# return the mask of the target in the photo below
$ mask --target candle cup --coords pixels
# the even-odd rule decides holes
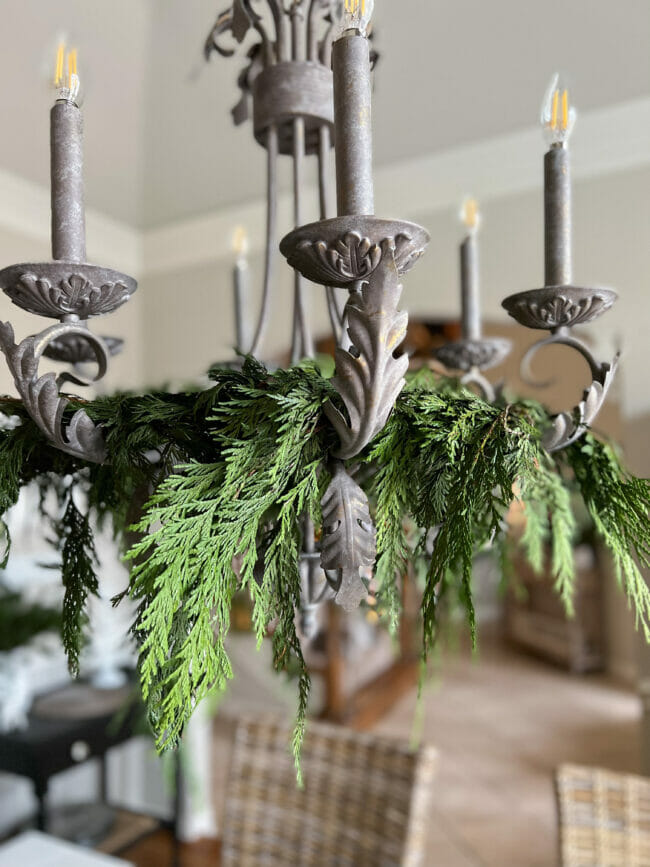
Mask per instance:
[[[51,199],[52,221],[52,254],[54,259],[77,263],[84,262],[86,258],[85,223],[83,184],[83,120],[81,111],[73,102],[60,100],[52,107],[50,116],[51,144]]]
[[[470,340],[478,340],[481,336],[481,325],[480,314],[478,243],[476,234],[470,234],[465,238],[460,248],[461,290],[461,305],[462,313],[461,320],[462,338]]]
[[[545,286],[565,286],[571,284],[572,278],[571,195],[570,162],[568,149],[560,144],[555,144],[546,152],[544,162],[545,262]]]
[[[334,108],[336,151],[337,200],[338,216],[374,214],[374,195],[372,171],[371,75],[368,39],[357,31],[349,30],[333,44],[332,61],[334,84]]]

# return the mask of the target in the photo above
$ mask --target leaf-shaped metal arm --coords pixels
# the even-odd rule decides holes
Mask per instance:
[[[332,383],[341,396],[348,418],[332,404],[326,406],[325,411],[336,430],[342,444],[336,456],[347,460],[359,453],[384,426],[405,381],[404,377],[408,367],[408,358],[405,354],[395,359],[394,354],[404,339],[408,320],[407,313],[396,310],[401,291],[398,272],[392,256],[384,256],[381,264],[371,275],[361,292],[352,292],[346,309],[347,333],[352,344],[347,350],[340,346],[336,351],[336,373]]]
[[[367,588],[360,574],[360,569],[372,567],[376,554],[376,537],[369,510],[368,500],[363,490],[347,473],[342,463],[334,462],[332,479],[322,500],[323,523],[323,534],[321,550],[321,568],[326,571],[334,571],[338,574],[336,601],[346,610],[354,610],[367,595]]]
[[[563,345],[575,350],[583,357],[589,366],[592,377],[592,383],[584,392],[583,399],[571,412],[562,412],[553,417],[551,425],[542,438],[542,443],[547,451],[554,452],[565,448],[578,440],[592,424],[602,407],[616,372],[619,358],[618,353],[611,363],[601,363],[596,360],[591,351],[582,341],[572,336],[567,328],[562,327],[548,337],[532,345],[524,355],[521,364],[521,375],[523,380],[536,387],[546,387],[552,384],[553,380],[539,381],[534,378],[531,369],[531,362],[539,350],[550,345]]]
[[[553,418],[551,427],[544,435],[542,442],[547,451],[552,452],[558,451],[567,447],[575,442],[590,428],[601,409],[615,375],[619,357],[617,353],[611,364],[605,363],[600,365],[590,386],[584,392],[583,398],[573,411],[560,413]]]
[[[19,344],[15,344],[13,327],[9,324],[0,322],[0,349],[5,355],[17,389],[28,413],[52,444],[61,450],[81,459],[99,463],[105,461],[106,453],[102,432],[83,410],[77,410],[68,423],[64,423],[64,414],[69,401],[59,393],[59,384],[54,373],[50,372],[39,377],[38,368],[41,357],[50,343],[71,334],[86,340],[93,349],[98,366],[97,380],[103,376],[107,366],[108,352],[102,340],[88,331],[85,326],[72,323],[64,323],[50,327],[37,335],[26,338]],[[65,378],[80,381],[69,374]]]

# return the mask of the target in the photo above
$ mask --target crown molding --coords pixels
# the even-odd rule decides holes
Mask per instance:
[[[484,202],[542,187],[542,140],[538,127],[531,128],[422,157],[378,167],[375,173],[375,195],[378,212],[414,219],[448,208],[454,208],[469,190]],[[232,234],[237,225],[246,226],[251,253],[263,251],[266,219],[266,202],[262,199],[142,231],[88,208],[87,215],[88,252],[90,260],[107,264],[139,277],[196,266],[231,257]],[[650,164],[650,96],[582,114],[572,139],[574,179],[579,180]],[[0,169],[0,227],[49,245],[50,208],[49,189]],[[278,197],[278,225],[289,228],[292,224],[292,196],[286,193]],[[305,213],[318,214],[316,188],[306,190]]]
[[[0,227],[46,246],[50,245],[50,193],[49,189],[10,172],[0,169]],[[130,274],[139,275],[143,273],[142,246],[142,233],[130,226],[113,219],[93,209],[86,209],[88,260],[116,268]]]
[[[375,172],[375,196],[378,213],[413,219],[444,209],[455,208],[469,190],[484,202],[541,188],[543,179],[543,140],[538,126],[503,136],[458,147],[448,151],[378,167]],[[252,254],[263,250],[265,226],[265,202],[261,200],[145,231],[143,238],[143,259],[146,274],[153,274],[211,262],[230,257],[233,230],[236,225],[246,226]],[[572,139],[573,174],[576,181],[650,164],[650,101],[649,97],[582,114]],[[278,198],[278,226],[291,227],[292,197],[286,193]],[[318,214],[316,190],[311,188],[306,195],[304,214]]]

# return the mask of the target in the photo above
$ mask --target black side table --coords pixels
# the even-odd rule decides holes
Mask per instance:
[[[141,732],[136,729],[142,717],[142,709],[139,702],[131,701],[126,709],[117,707],[107,712],[105,708],[95,716],[85,715],[81,718],[75,718],[72,714],[57,718],[53,716],[44,717],[31,711],[27,727],[0,735],[0,770],[31,778],[38,801],[37,829],[45,831],[47,823],[47,811],[46,798],[49,780],[53,775],[97,757],[101,763],[100,799],[106,801],[106,755],[109,749],[127,741]],[[64,694],[67,688],[52,692],[46,697],[56,699],[58,693]]]

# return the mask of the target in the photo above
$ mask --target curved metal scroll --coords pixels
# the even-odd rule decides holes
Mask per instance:
[[[31,336],[16,345],[11,324],[0,322],[0,349],[5,355],[16,386],[26,410],[51,443],[59,449],[80,459],[101,463],[107,456],[102,432],[83,410],[76,410],[68,423],[64,422],[64,413],[70,401],[59,393],[59,387],[65,380],[85,385],[103,378],[107,368],[108,352],[103,341],[81,324],[63,323],[52,326],[35,336]],[[74,335],[87,341],[93,349],[98,366],[97,374],[93,380],[88,380],[77,374],[67,372],[58,377],[52,372],[38,376],[38,368],[41,357],[50,343],[68,335]]]
[[[543,447],[551,453],[565,448],[577,441],[591,426],[602,407],[616,372],[620,353],[617,353],[611,363],[601,363],[596,360],[588,347],[581,341],[562,330],[534,344],[526,353],[522,361],[522,379],[541,388],[548,385],[551,381],[539,382],[533,380],[530,371],[530,366],[533,358],[540,349],[553,344],[566,346],[575,350],[583,357],[589,366],[592,377],[592,383],[584,392],[582,399],[572,411],[560,413],[553,417],[551,426],[545,433],[542,439]]]
[[[497,391],[490,381],[485,377],[476,366],[465,374],[460,379],[461,384],[467,387],[474,385],[478,389],[482,399],[489,403],[493,403],[496,399]]]

